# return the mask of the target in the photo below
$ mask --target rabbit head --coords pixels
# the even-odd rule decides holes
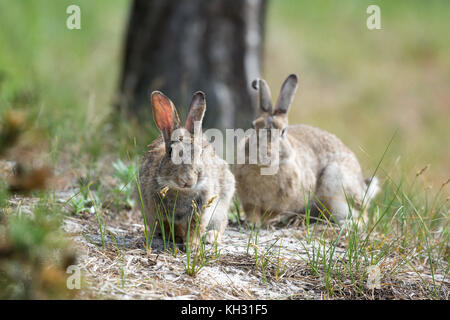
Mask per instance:
[[[266,129],[268,145],[270,146],[271,129],[279,130],[280,144],[280,159],[289,156],[290,143],[286,138],[286,131],[288,124],[288,112],[298,86],[298,78],[296,74],[292,74],[287,77],[282,86],[279,96],[274,108],[272,104],[272,99],[269,87],[264,79],[257,79],[252,82],[252,87],[256,90],[258,90],[258,99],[259,107],[261,111],[261,115],[252,122],[252,126],[258,133],[258,140],[261,136],[259,132],[262,129]]]
[[[275,129],[284,130],[288,124],[287,114],[298,86],[298,77],[294,74],[292,74],[287,77],[282,86],[279,96],[274,108],[272,105],[272,100],[271,93],[266,81],[262,79],[257,79],[252,82],[252,86],[254,89],[259,91],[258,100],[260,109],[262,113],[258,118],[253,121],[253,127],[257,130],[264,128],[265,129]]]
[[[154,121],[161,132],[164,143],[165,153],[159,168],[158,183],[162,186],[166,186],[173,189],[182,190],[194,189],[202,183],[203,164],[201,155],[203,151],[203,147],[204,143],[201,136],[201,126],[206,107],[204,92],[196,92],[193,96],[185,126],[181,126],[177,111],[172,101],[159,91],[154,91],[151,96]]]

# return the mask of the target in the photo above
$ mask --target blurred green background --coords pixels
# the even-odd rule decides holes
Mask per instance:
[[[393,135],[397,132],[386,158],[386,169],[403,171],[412,178],[420,168],[430,163],[426,178],[436,189],[450,177],[450,80],[449,1],[364,1],[325,1],[269,0],[267,17],[263,74],[275,95],[285,77],[294,72],[300,75],[300,87],[290,113],[290,123],[306,123],[321,127],[337,135],[356,153],[368,175],[374,170]],[[50,148],[50,161],[57,161],[62,153],[69,153],[72,164],[86,158],[94,160],[107,153],[124,155],[134,148],[134,136],[137,136],[138,155],[150,141],[148,135],[139,136],[132,125],[117,127],[108,125],[115,111],[113,107],[121,63],[122,48],[130,3],[124,0],[99,0],[95,1],[55,0],[26,1],[0,0],[0,113],[15,108],[33,114],[34,125],[44,131]],[[81,7],[82,30],[71,30],[66,29],[66,7],[74,3]],[[366,26],[367,8],[371,4],[378,4],[381,9],[381,30],[368,30]]]

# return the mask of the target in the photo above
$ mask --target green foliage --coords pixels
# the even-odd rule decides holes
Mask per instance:
[[[61,216],[52,199],[45,197],[29,211],[20,207],[13,209],[6,207],[0,208],[0,299],[57,299],[73,297],[74,292],[70,292],[66,286],[66,268],[75,263],[75,256],[68,246],[68,242],[61,229]]]
[[[183,262],[185,267],[185,271],[189,276],[194,277],[207,265],[211,262],[213,255],[214,250],[214,257],[218,257],[217,252],[217,246],[211,247],[208,248],[203,238],[200,234],[200,227],[199,223],[198,212],[196,212],[196,208],[194,208],[193,218],[189,220],[188,226],[185,250],[186,250],[185,260]]]
[[[117,181],[117,186],[114,187],[113,192],[115,194],[116,204],[118,206],[134,207],[135,203],[135,199],[133,198],[134,186],[132,182],[136,173],[136,169],[133,163],[126,165],[119,159],[113,163],[114,172],[113,175]]]
[[[75,215],[80,214],[80,213],[89,211],[89,207],[88,205],[90,202],[90,200],[85,198],[81,195],[80,195],[72,197],[70,204],[72,211]]]
[[[399,183],[389,177],[383,186],[383,193],[368,210],[368,219],[367,224],[352,223],[339,230],[328,224],[306,224],[306,238],[298,241],[308,256],[305,260],[311,269],[312,274],[322,279],[326,293],[331,297],[338,295],[348,280],[362,293],[367,291],[368,271],[371,266],[380,270],[384,278],[391,278],[398,274],[403,267],[407,265],[412,269],[423,282],[423,286],[427,291],[428,297],[438,299],[444,297],[443,282],[438,283],[433,276],[437,271],[448,276],[448,257],[447,248],[449,237],[448,231],[447,202],[438,194],[434,196],[431,202],[425,199],[423,185],[420,189],[415,180],[411,185],[407,185],[406,180],[401,178]],[[427,268],[431,274],[431,281],[423,277],[423,270],[419,271],[418,265]]]

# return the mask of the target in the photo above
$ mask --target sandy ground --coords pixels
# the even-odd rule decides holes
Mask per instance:
[[[327,299],[323,278],[313,275],[306,256],[312,252],[312,246],[302,239],[305,232],[304,227],[298,227],[260,229],[257,246],[248,246],[251,230],[231,224],[223,236],[223,242],[218,248],[220,254],[214,254],[214,248],[210,247],[211,256],[208,264],[201,269],[195,277],[188,275],[185,268],[186,254],[179,250],[175,258],[171,253],[163,252],[163,241],[157,237],[153,239],[151,250],[146,250],[143,228],[135,214],[131,213],[125,218],[128,222],[111,221],[107,229],[104,248],[94,217],[68,217],[65,221],[64,229],[70,234],[78,249],[79,264],[84,272],[84,289],[81,296],[87,298],[138,299]],[[347,283],[349,288],[342,287],[334,298],[359,299],[419,299],[425,296],[423,285],[417,274],[406,267],[393,278],[384,276],[381,269],[380,289],[366,289],[356,293],[349,279]],[[436,279],[445,280],[443,285],[449,292],[450,283],[441,275],[435,275]],[[424,268],[422,277],[431,281],[431,277]],[[344,249],[337,247],[336,257],[340,256]],[[254,255],[256,249],[260,258],[258,263]],[[269,261],[263,272],[262,261]]]
[[[132,210],[113,211],[101,209],[104,222],[104,246],[95,213],[85,212],[73,215],[67,205],[61,205],[66,213],[63,226],[77,253],[77,264],[81,269],[83,277],[82,287],[77,297],[84,299],[299,299],[420,299],[429,298],[424,285],[433,283],[431,273],[426,264],[414,266],[415,270],[406,264],[399,267],[394,260],[399,258],[394,253],[375,269],[379,273],[376,289],[370,276],[370,266],[363,266],[366,270],[358,281],[365,285],[358,287],[349,279],[338,281],[330,279],[331,285],[336,284],[333,297],[327,297],[323,269],[314,275],[307,258],[317,251],[318,242],[306,242],[306,229],[299,221],[286,225],[275,225],[259,230],[257,243],[252,230],[234,223],[230,224],[224,235],[222,244],[217,248],[207,246],[207,264],[193,276],[186,273],[186,253],[179,249],[175,255],[164,249],[162,238],[153,238],[150,251],[145,248],[144,229],[140,213]],[[31,208],[39,199],[15,196],[10,199],[10,207],[20,206],[23,213],[32,213]],[[450,280],[442,274],[435,274],[434,279],[444,290],[444,299],[450,298]],[[69,188],[55,193],[59,203],[64,204],[76,190]],[[344,241],[336,249],[334,257],[337,262],[344,260]],[[7,163],[3,167],[4,171],[10,172],[12,164]],[[329,250],[329,244],[323,242],[322,249]],[[392,265],[396,265],[396,272],[392,272]]]

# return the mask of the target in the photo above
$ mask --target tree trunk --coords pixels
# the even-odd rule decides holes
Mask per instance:
[[[150,91],[159,90],[172,99],[178,110],[181,117],[185,116],[193,93],[200,90],[206,93],[207,109],[204,122],[204,128],[247,128],[254,116],[255,106],[255,91],[249,85],[254,78],[260,77],[263,33],[266,4],[265,0],[134,0],[128,27],[120,89],[119,105],[122,111],[138,119],[147,119],[151,112],[149,97]]]

